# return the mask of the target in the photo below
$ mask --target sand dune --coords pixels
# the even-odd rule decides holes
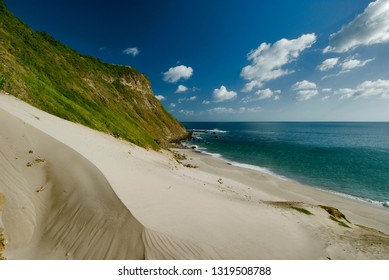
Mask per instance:
[[[284,181],[269,175],[229,165],[222,161],[187,150],[178,150],[188,158],[182,162],[200,167],[187,169],[167,151],[157,152],[145,150],[105,134],[60,119],[38,110],[10,96],[0,95],[0,191],[5,199],[0,225],[4,230],[7,242],[4,256],[11,259],[289,259],[389,259],[389,251],[389,210],[331,194],[292,182]],[[330,205],[340,209],[347,217],[336,215],[333,211],[318,205]]]
[[[2,175],[1,190],[6,196],[3,218],[8,242],[6,256],[10,258],[49,258],[102,259],[106,258],[133,259],[139,259],[144,258],[144,247],[141,240],[143,227],[132,215],[116,196],[106,179],[93,164],[71,149],[52,138],[4,112],[0,111],[2,137],[0,161]]]

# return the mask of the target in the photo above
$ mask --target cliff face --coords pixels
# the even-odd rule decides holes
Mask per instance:
[[[5,91],[47,112],[68,120],[79,123],[130,141],[142,147],[157,149],[166,146],[169,141],[184,137],[186,132],[182,125],[167,112],[155,97],[148,78],[131,67],[108,64],[100,61],[96,58],[82,55],[52,38],[48,33],[34,31],[14,16],[6,7],[2,0],[0,0],[0,89]]]

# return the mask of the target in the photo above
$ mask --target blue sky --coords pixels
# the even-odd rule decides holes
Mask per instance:
[[[190,1],[176,0],[113,0],[109,1],[73,0],[4,0],[14,14],[36,30],[45,30],[62,42],[84,54],[95,56],[106,62],[133,66],[150,78],[155,94],[169,111],[181,121],[389,121],[389,0],[370,1],[366,0],[203,0]]]

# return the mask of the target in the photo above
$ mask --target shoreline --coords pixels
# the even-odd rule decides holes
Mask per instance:
[[[0,95],[1,132],[0,137],[0,179],[5,179],[6,184],[0,184],[0,191],[5,197],[3,220],[7,245],[4,256],[11,259],[237,259],[389,259],[389,211],[381,207],[377,207],[321,191],[312,187],[280,179],[270,175],[231,165],[222,160],[188,150],[177,150],[187,158],[177,160],[171,152],[164,150],[158,152],[143,149],[122,140],[58,118],[41,111],[11,96]]]
[[[212,168],[221,168],[228,169],[226,173],[233,171],[242,173],[239,179],[249,185],[254,185],[259,182],[251,181],[249,184],[244,178],[245,176],[250,177],[250,174],[261,176],[270,180],[274,180],[278,184],[277,188],[281,188],[283,192],[276,191],[278,195],[274,200],[296,200],[301,199],[303,202],[321,204],[326,204],[341,209],[345,212],[350,212],[351,216],[355,215],[355,214],[363,216],[366,211],[365,208],[371,208],[376,209],[381,212],[384,216],[389,215],[389,208],[369,202],[354,196],[328,191],[314,186],[306,185],[294,180],[264,172],[260,170],[235,165],[221,157],[221,158],[200,152],[185,147],[183,148],[175,148],[175,150],[185,155],[190,160],[184,161],[196,165],[200,165],[200,169],[206,169],[206,165]],[[379,229],[389,235],[389,222],[385,218],[381,219],[382,225]],[[369,223],[373,227],[377,227],[377,223]],[[368,222],[364,216],[363,221],[364,223]],[[373,215],[370,219],[374,220]],[[359,206],[363,209],[358,209]],[[291,192],[297,192],[294,194]],[[349,208],[352,208],[352,212]]]
[[[204,151],[207,149],[197,146],[199,145],[192,145],[197,147],[193,149],[191,146],[184,143],[180,147],[176,147],[176,149],[190,150],[194,153],[198,153],[204,155],[226,162],[226,163],[240,168],[252,170],[258,172],[264,173],[277,178],[283,180],[302,185],[305,185],[321,191],[345,198],[354,200],[360,202],[366,203],[370,205],[382,208],[389,210],[389,201],[383,202],[378,201],[368,198],[364,198],[349,194],[341,192],[329,190],[324,187],[317,186],[313,185],[305,184],[294,179],[286,177],[282,175],[277,174],[265,167],[233,161],[225,158],[220,154],[208,152]]]

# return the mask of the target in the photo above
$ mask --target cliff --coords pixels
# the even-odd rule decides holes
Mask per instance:
[[[160,101],[155,98],[148,78],[132,67],[115,65],[102,62],[96,58],[80,54],[74,50],[62,44],[47,33],[34,31],[14,16],[0,0],[0,89],[21,99],[42,110],[67,120],[85,125],[91,128],[99,130],[129,141],[143,147],[157,149],[167,146],[170,141],[185,137],[186,132],[182,125],[164,109]]]

